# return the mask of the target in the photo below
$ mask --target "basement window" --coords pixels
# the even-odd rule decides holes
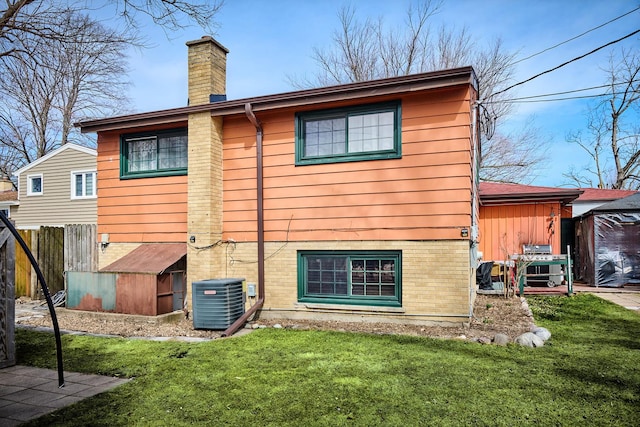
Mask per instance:
[[[388,103],[303,113],[296,114],[296,165],[397,158],[401,158],[400,125],[401,110],[399,102]]]
[[[121,136],[121,178],[151,177],[158,176],[183,175],[187,174],[188,149],[186,128],[176,129],[175,130],[125,135]]]
[[[401,307],[401,253],[397,251],[298,251],[298,301],[303,302]]]

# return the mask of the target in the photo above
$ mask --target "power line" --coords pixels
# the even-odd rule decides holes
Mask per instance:
[[[562,95],[573,93],[582,92],[590,90],[599,89],[609,87],[609,85],[601,85],[592,87],[586,88],[566,91],[551,93],[549,94],[533,95],[525,97],[512,98],[509,100],[525,100],[534,98],[538,98],[551,96]]]
[[[571,90],[551,93],[546,94],[534,95],[522,97],[511,98],[506,100],[494,101],[484,101],[485,104],[490,104],[508,102],[514,102],[525,101],[537,98],[541,98],[560,95],[564,95],[568,94],[581,92],[598,89],[607,88],[611,86],[610,84],[601,85],[585,88]],[[605,95],[610,93],[604,93],[606,94],[591,95],[587,95],[578,97],[574,97],[562,98],[563,99],[576,99],[592,97],[596,97]],[[613,86],[627,85],[626,81],[619,83],[614,83]],[[616,95],[621,93],[614,92],[613,95]],[[543,100],[535,102],[545,102]]]
[[[518,99],[502,101],[505,103],[534,103],[547,102],[560,101],[582,99],[594,98],[613,95],[620,95],[624,93],[602,93],[600,94],[586,95],[580,96],[566,97],[560,98],[544,99],[540,99],[516,100]]]
[[[512,85],[500,91],[494,93],[490,95],[487,99],[510,90],[518,86],[533,80],[543,75],[547,74],[563,67],[571,63],[584,58],[604,48],[617,43],[628,38],[640,33],[640,29],[637,30],[622,37],[616,40],[609,42],[594,49],[584,54],[574,58],[561,64],[557,66],[537,74],[527,79]]]
[[[590,29],[578,35],[543,50],[521,59],[514,62],[513,65],[514,65],[532,58],[546,52],[556,48],[562,45],[577,39],[589,33],[601,28],[634,12],[640,9],[640,6],[626,13],[608,21],[600,25]]]

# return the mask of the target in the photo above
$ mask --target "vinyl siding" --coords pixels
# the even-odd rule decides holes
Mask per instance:
[[[71,149],[67,149],[36,165],[20,174],[19,179],[19,207],[10,213],[18,228],[30,228],[42,226],[62,226],[66,224],[95,224],[97,220],[97,199],[71,199],[71,171],[96,171],[96,157],[90,154]],[[27,176],[42,174],[43,180],[43,195],[27,196]]]

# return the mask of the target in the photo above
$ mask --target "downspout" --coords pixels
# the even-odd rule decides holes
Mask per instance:
[[[476,99],[480,96],[478,93],[472,107],[471,124],[471,134],[473,149],[472,182],[472,208],[470,238],[471,236],[470,250],[473,257],[472,259],[476,265],[472,266],[471,273],[469,280],[475,282],[474,276],[479,263],[478,255],[479,221],[479,213],[480,203],[478,191],[479,191],[479,173],[481,158],[481,133],[479,130],[479,110],[480,102]],[[475,298],[477,282],[474,287],[469,290],[469,322],[473,317],[473,310]]]
[[[265,251],[264,246],[264,220],[263,197],[263,157],[262,153],[263,137],[263,130],[260,122],[255,115],[250,103],[245,103],[245,113],[249,121],[253,124],[256,129],[256,157],[257,179],[257,228],[258,262],[258,300],[253,306],[223,332],[221,336],[225,337],[233,335],[236,331],[242,327],[251,316],[263,306],[265,293],[264,288],[264,255]]]

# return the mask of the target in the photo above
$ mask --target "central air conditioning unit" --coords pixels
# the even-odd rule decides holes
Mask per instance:
[[[222,330],[226,329],[230,326],[244,314],[244,306],[243,283],[245,279],[231,278],[227,279],[214,279],[192,282],[193,325],[195,329],[201,329]]]

